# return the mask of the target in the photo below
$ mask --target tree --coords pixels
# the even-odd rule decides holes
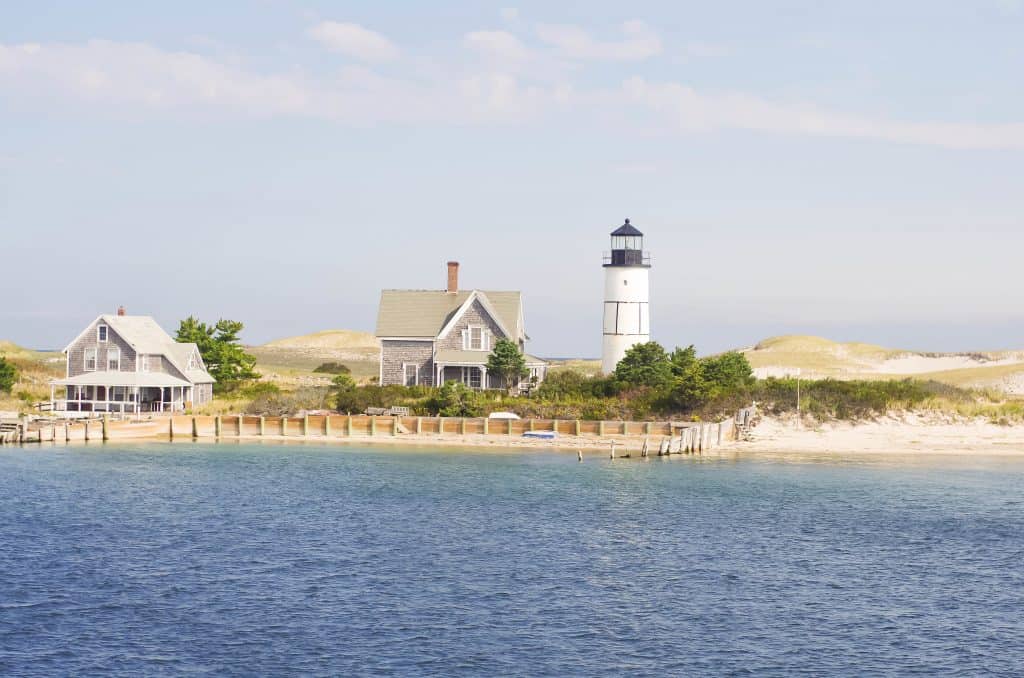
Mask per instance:
[[[749,386],[755,382],[752,369],[745,355],[736,351],[730,351],[716,356],[712,356],[701,359],[704,377],[710,387],[718,393],[733,391],[742,387]]]
[[[336,410],[340,412],[349,412],[354,410],[354,397],[356,393],[357,385],[353,378],[347,374],[338,374],[332,381],[331,391],[333,396]]]
[[[670,360],[674,377],[671,390],[668,397],[670,403],[676,408],[690,410],[699,406],[707,400],[709,393],[702,362],[697,358],[695,346],[691,345],[684,349],[676,348],[671,355]]]
[[[4,357],[0,356],[0,393],[10,393],[18,378],[18,371],[14,364],[6,360]]]
[[[489,372],[499,375],[503,379],[506,389],[510,390],[513,386],[518,385],[519,381],[529,373],[525,363],[525,358],[515,343],[506,339],[500,339],[496,343],[486,363],[486,367]]]
[[[195,343],[209,372],[216,380],[215,391],[220,392],[233,390],[241,381],[257,379],[261,376],[254,370],[256,358],[246,353],[240,343],[239,335],[244,326],[241,322],[224,319],[220,319],[212,327],[191,316],[180,322],[176,340],[185,343]]]
[[[448,381],[439,389],[436,402],[439,415],[450,417],[472,417],[479,416],[482,412],[476,393],[462,383],[454,381]]]
[[[656,342],[648,342],[635,345],[628,349],[616,367],[614,374],[616,380],[630,386],[645,386],[657,389],[665,387],[671,384],[673,380],[673,367],[669,357],[662,346]]]

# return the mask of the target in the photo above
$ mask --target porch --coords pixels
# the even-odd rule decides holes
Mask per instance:
[[[183,412],[192,404],[194,397],[194,387],[187,382],[165,374],[149,374],[112,372],[85,374],[51,383],[51,402],[53,412],[78,413],[107,413],[126,414],[174,412]],[[63,398],[58,397],[57,390],[62,386],[64,390]]]

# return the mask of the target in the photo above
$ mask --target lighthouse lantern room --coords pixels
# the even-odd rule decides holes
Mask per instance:
[[[603,324],[602,371],[606,374],[612,373],[629,348],[637,344],[650,341],[649,316],[649,279],[650,257],[643,249],[643,234],[626,219],[624,224],[611,233],[611,252],[604,256],[605,281]]]

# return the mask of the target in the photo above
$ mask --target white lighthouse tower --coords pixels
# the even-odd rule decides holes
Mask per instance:
[[[604,258],[605,280],[603,328],[602,372],[606,374],[613,372],[629,347],[650,341],[649,294],[649,280],[650,258],[643,250],[643,234],[626,219],[624,224],[611,233],[611,252]]]

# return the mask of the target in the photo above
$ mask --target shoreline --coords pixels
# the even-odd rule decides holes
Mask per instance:
[[[795,418],[762,417],[743,441],[723,440],[721,445],[698,453],[673,452],[671,456],[776,455],[830,456],[870,454],[875,455],[1024,456],[1024,425],[1001,426],[982,419],[960,419],[935,415],[904,414],[887,416],[872,421],[852,422],[801,423]],[[608,435],[604,436],[561,434],[550,440],[477,433],[407,433],[370,435],[358,433],[344,436],[223,433],[220,437],[206,434],[196,438],[179,434],[170,439],[166,431],[142,424],[136,431],[121,429],[107,442],[114,444],[137,442],[187,442],[309,444],[350,447],[460,448],[496,452],[514,450],[580,451],[588,456],[610,457],[613,442],[617,457],[639,458],[646,437],[649,457],[656,457],[664,435]],[[30,448],[43,445],[77,445],[85,442],[81,438],[69,440],[24,442],[21,447]],[[101,443],[97,435],[87,442]]]

